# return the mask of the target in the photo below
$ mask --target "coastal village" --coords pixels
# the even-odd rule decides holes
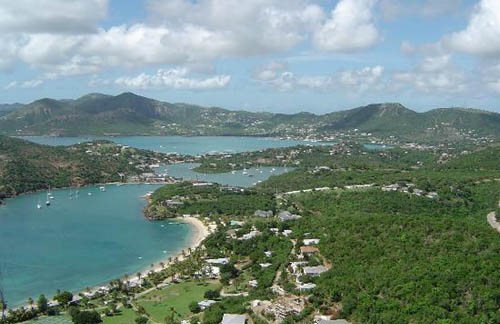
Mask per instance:
[[[188,223],[195,229],[189,246],[144,270],[77,293],[59,290],[51,300],[42,295],[38,300],[29,299],[24,307],[3,310],[4,323],[16,323],[40,316],[39,323],[51,323],[51,319],[61,319],[65,323],[80,316],[98,316],[96,320],[109,324],[133,323],[206,324],[289,324],[293,323],[322,324],[349,324],[344,315],[346,306],[334,296],[326,303],[318,299],[324,292],[318,289],[321,281],[336,269],[336,260],[325,256],[329,234],[308,224],[315,214],[302,205],[299,198],[311,195],[338,195],[348,192],[358,193],[371,192],[392,193],[434,201],[442,199],[435,187],[409,181],[394,181],[390,178],[375,182],[341,182],[336,186],[312,186],[304,182],[294,191],[262,191],[261,188],[230,186],[199,180],[185,180],[168,175],[162,168],[166,165],[182,163],[197,163],[201,169],[206,167],[225,172],[268,166],[301,168],[305,176],[319,178],[346,173],[357,158],[361,157],[376,165],[383,163],[389,164],[398,156],[408,156],[401,174],[421,169],[433,161],[443,166],[457,157],[468,156],[470,152],[441,150],[435,147],[401,147],[396,150],[380,145],[375,148],[351,142],[318,146],[301,146],[237,154],[217,154],[198,156],[142,152],[124,145],[117,145],[104,142],[92,142],[80,147],[89,155],[125,157],[133,171],[119,176],[124,183],[152,183],[166,185],[146,196],[148,203],[144,217],[160,226]],[[307,158],[312,155],[316,158],[313,163]]]

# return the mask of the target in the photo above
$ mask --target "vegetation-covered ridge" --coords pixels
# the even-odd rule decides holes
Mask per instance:
[[[457,108],[437,109],[422,113],[417,113],[399,104],[375,104],[348,110],[319,115],[309,113],[287,114],[260,113],[241,111],[233,111],[215,107],[208,108],[194,105],[163,102],[127,93],[116,96],[111,96],[100,94],[90,94],[74,100],[41,99],[14,110],[0,118],[0,132],[9,135],[63,135],[67,136],[84,135],[236,135],[259,136],[289,136],[305,138],[343,137],[347,135],[378,139],[396,138],[400,140],[436,142],[474,140],[498,138],[500,134],[500,114],[486,111]]]
[[[138,176],[146,172],[151,172],[149,166],[164,158],[163,154],[131,148],[127,148],[108,141],[98,141],[79,144],[67,147],[62,146],[54,147],[37,144],[20,139],[8,137],[0,135],[0,199],[17,195],[23,193],[52,188],[75,186],[81,186],[89,184],[113,182],[125,182],[130,176]]]

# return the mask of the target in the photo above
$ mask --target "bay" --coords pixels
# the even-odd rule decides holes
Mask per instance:
[[[53,137],[33,136],[19,137],[40,144],[55,146],[60,145],[66,146],[98,139],[109,140],[114,142],[120,144],[142,149],[165,153],[174,153],[186,155],[198,155],[214,153],[233,153],[257,151],[269,148],[274,148],[287,147],[299,145],[320,145],[324,143],[320,142],[314,142],[294,140],[282,140],[275,138],[224,136],[202,136],[193,137],[173,136],[128,136],[106,137]]]
[[[3,288],[6,299],[10,307],[21,305],[28,297],[37,298],[41,292],[51,297],[58,288],[75,292],[90,286],[98,285],[127,274],[132,274],[177,253],[188,245],[193,231],[189,224],[175,225],[170,222],[149,222],[145,220],[142,212],[146,202],[141,196],[159,187],[151,185],[129,185],[117,186],[107,186],[106,192],[102,192],[96,187],[81,188],[77,199],[72,189],[73,200],[70,200],[70,189],[53,190],[54,199],[49,207],[45,206],[46,192],[24,195],[8,200],[6,205],[0,208],[0,267],[1,271],[0,284]],[[36,206],[39,199],[43,207],[38,210]]]
[[[253,186],[259,182],[267,180],[269,177],[279,175],[293,170],[293,167],[270,167],[250,168],[246,170],[236,170],[232,172],[220,173],[215,174],[207,173],[199,173],[193,170],[193,169],[201,164],[195,163],[180,163],[176,164],[163,166],[156,170],[157,173],[163,173],[167,172],[169,176],[180,178],[187,180],[195,180],[218,183],[223,185],[245,187]]]

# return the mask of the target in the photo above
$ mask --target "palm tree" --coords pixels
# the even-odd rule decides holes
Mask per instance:
[[[160,262],[159,264],[163,270],[165,267],[165,263],[164,262]]]
[[[137,272],[137,276],[140,281],[142,275],[141,272]]]
[[[165,317],[165,320],[166,324],[176,324],[175,317],[180,317],[181,315],[173,308],[175,307],[170,307],[170,314]]]

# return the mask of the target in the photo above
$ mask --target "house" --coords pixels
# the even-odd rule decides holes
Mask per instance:
[[[318,276],[325,272],[329,270],[327,267],[323,266],[315,266],[311,267],[304,267],[303,270],[304,275],[317,276]]]
[[[296,274],[299,268],[300,267],[308,264],[309,263],[304,261],[300,261],[298,262],[292,262],[291,265],[292,270],[294,274]]]
[[[278,214],[278,218],[282,221],[287,221],[300,219],[302,217],[299,215],[293,214],[288,211],[283,211]]]
[[[311,246],[303,246],[300,248],[301,254],[305,255],[309,255],[314,254],[320,251],[319,250],[317,247]]]
[[[304,239],[303,241],[304,245],[308,246],[312,245],[316,245],[319,244],[320,240],[321,239]]]
[[[247,324],[247,316],[245,315],[228,314],[224,314],[223,317],[221,324]]]
[[[219,258],[215,259],[207,259],[206,262],[212,264],[224,265],[228,263],[229,263],[229,258]]]
[[[198,304],[201,309],[204,310],[214,304],[217,303],[216,301],[212,300],[205,300],[198,303]]]
[[[210,182],[196,182],[198,183],[193,183],[193,187],[202,187],[213,186],[214,184]]]
[[[257,288],[258,286],[258,281],[256,280],[250,280],[248,283],[250,287]]]
[[[318,319],[316,322],[316,324],[349,324],[351,323],[343,319],[334,320],[324,319]]]
[[[291,234],[292,234],[292,230],[284,230],[283,233],[283,235],[287,237]]]
[[[270,257],[272,257],[273,253],[272,251],[266,251],[264,252],[265,256],[269,258]]]
[[[258,236],[261,234],[259,231],[252,231],[249,233],[245,234],[240,238],[238,239],[241,240],[248,240]]]
[[[273,216],[273,211],[270,210],[266,211],[261,210],[257,210],[256,212],[255,210],[254,216],[257,217],[268,218]]]
[[[244,222],[240,221],[231,220],[230,222],[230,226],[240,226],[244,225]]]
[[[316,284],[312,283],[304,283],[306,284],[301,284],[297,285],[297,289],[300,291],[307,291],[316,288]]]
[[[258,265],[262,266],[260,267],[263,268],[267,268],[273,264],[269,263],[262,263]]]

